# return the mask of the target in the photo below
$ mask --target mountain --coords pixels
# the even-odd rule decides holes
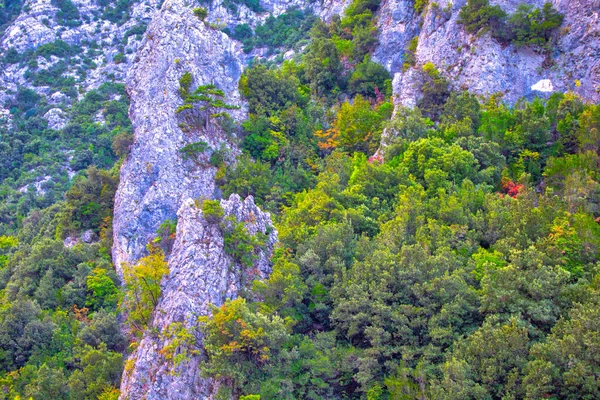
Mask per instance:
[[[593,103],[600,103],[600,2],[593,0],[518,1],[338,0],[191,1],[12,0],[1,7],[0,109],[2,142],[0,231],[7,244],[2,280],[8,316],[25,298],[33,316],[18,332],[39,329],[40,343],[56,344],[58,311],[71,310],[73,348],[104,352],[114,358],[110,377],[80,389],[74,370],[86,371],[82,352],[61,359],[53,354],[5,357],[6,393],[39,397],[50,394],[40,381],[21,385],[29,360],[36,376],[51,365],[63,377],[55,398],[84,398],[159,399],[234,398],[259,392],[268,398],[330,398],[337,396],[376,398],[449,398],[554,395],[559,397],[578,393],[574,388],[559,389],[561,367],[543,344],[563,341],[565,326],[578,323],[597,291],[597,197],[597,123]],[[474,366],[485,338],[516,357],[504,359],[495,388],[486,380],[492,366]],[[23,272],[36,255],[29,249],[50,243],[71,270],[58,274],[59,267],[45,259],[34,272]],[[130,347],[88,339],[100,318],[112,318],[109,324]],[[510,267],[521,282],[497,297],[510,273]],[[5,348],[14,335],[0,317],[0,331],[6,330]],[[93,283],[105,275],[108,289],[95,290]],[[593,377],[578,392],[593,395]],[[292,384],[283,378],[307,370]],[[545,379],[555,382],[545,391],[538,388]],[[149,283],[143,273],[162,271]],[[80,296],[70,301],[67,286]]]

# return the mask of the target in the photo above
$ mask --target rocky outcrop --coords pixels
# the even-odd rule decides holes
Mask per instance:
[[[121,182],[115,198],[113,260],[119,272],[120,263],[136,261],[144,252],[146,245],[153,236],[161,223],[168,219],[175,219],[177,211],[186,198],[215,197],[214,168],[207,163],[197,163],[183,158],[179,150],[188,144],[204,140],[213,150],[223,145],[232,148],[228,137],[220,129],[182,131],[176,110],[183,102],[179,93],[179,80],[187,71],[193,75],[192,89],[198,85],[212,83],[224,91],[227,103],[239,105],[241,109],[229,111],[233,118],[239,121],[245,117],[245,109],[237,88],[242,71],[241,52],[239,45],[223,33],[210,27],[193,15],[192,10],[183,0],[167,0],[159,13],[149,26],[144,41],[128,77],[127,85],[131,100],[130,112],[135,138],[135,142],[121,170]]]
[[[267,240],[252,268],[247,268],[239,264],[225,252],[223,233],[218,223],[207,221],[193,199],[186,199],[179,210],[176,239],[169,260],[169,275],[162,282],[162,295],[156,308],[151,326],[128,361],[129,368],[124,373],[121,389],[121,399],[140,399],[155,400],[178,399],[201,399],[211,397],[215,389],[215,382],[201,377],[199,367],[203,357],[201,350],[201,334],[196,330],[198,317],[209,313],[209,304],[221,305],[227,298],[235,298],[244,284],[255,278],[266,277],[270,272],[269,257],[278,235],[272,225],[269,214],[261,211],[250,197],[243,201],[236,194],[227,199],[220,202],[226,216],[233,216],[244,224],[250,234],[262,233],[267,235]],[[169,329],[174,323],[181,323],[196,337],[195,344],[190,344],[189,354],[200,352],[177,366],[164,356],[163,349],[171,343]]]
[[[385,0],[382,4],[379,21],[381,46],[375,51],[374,58],[387,67],[394,76],[393,88],[398,103],[409,106],[416,104],[420,79],[418,71],[426,62],[433,62],[458,90],[466,89],[483,96],[502,92],[505,101],[512,103],[523,97],[542,96],[550,92],[541,88],[549,88],[548,80],[553,90],[562,92],[573,91],[590,101],[600,101],[600,23],[599,18],[600,2],[596,0],[554,0],[554,6],[566,17],[557,34],[558,40],[549,62],[545,56],[527,47],[519,48],[504,45],[491,38],[489,34],[477,35],[468,34],[458,22],[460,10],[468,0],[443,0],[430,3],[421,16],[416,14],[413,1]],[[418,36],[418,45],[414,55],[415,67],[403,72],[402,66],[409,42]],[[491,4],[498,4],[509,13],[514,11],[522,1],[518,0],[492,0]],[[539,7],[543,6],[544,0],[527,1],[527,3]]]
[[[56,17],[59,9],[53,5],[51,0],[26,0],[20,14],[6,29],[0,38],[0,50],[4,53],[11,48],[22,54],[28,51],[32,51],[43,45],[61,40],[70,45],[81,46],[81,52],[71,58],[67,73],[78,80],[77,86],[81,94],[97,87],[108,80],[122,81],[131,64],[135,52],[140,42],[136,34],[127,34],[134,27],[149,21],[156,10],[159,0],[132,0],[126,21],[111,21],[103,18],[101,7],[97,1],[89,0],[73,0],[79,16],[77,22],[68,24]],[[63,97],[62,101],[54,102],[50,98],[53,94],[46,86],[34,86],[26,77],[28,66],[21,63],[0,62],[0,100],[5,100],[13,94],[18,86],[31,87],[40,94],[48,97],[49,102],[58,104],[74,100]],[[96,64],[96,68],[86,69],[82,62],[93,45],[99,45],[102,51],[91,60]],[[49,67],[60,59],[55,56],[50,64],[42,57],[35,57],[41,69]],[[114,62],[113,58],[123,51],[120,62]]]

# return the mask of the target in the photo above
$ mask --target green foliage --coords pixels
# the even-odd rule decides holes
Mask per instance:
[[[257,251],[264,245],[265,241],[264,234],[258,232],[254,234],[249,233],[243,222],[238,221],[234,216],[227,216],[220,224],[221,230],[223,231],[225,252],[233,257],[239,263],[244,267],[249,268],[253,266],[254,261],[258,256]]]
[[[182,113],[193,126],[199,128],[204,124],[204,129],[209,129],[211,119],[221,119],[228,115],[223,110],[239,109],[239,106],[228,104],[223,100],[225,95],[223,91],[212,84],[202,85],[198,86],[192,93],[188,92],[191,86],[192,78],[191,73],[187,72],[180,78],[180,94],[185,103],[176,109],[177,114]]]
[[[114,154],[119,157],[125,157],[128,153],[130,148],[133,144],[134,140],[134,135],[125,130],[117,134],[113,138],[112,145],[111,147]]]
[[[450,94],[449,83],[439,72],[433,63],[426,63],[423,67],[423,80],[421,86],[422,98],[418,101],[417,105],[421,110],[423,115],[433,120],[438,120],[442,113],[443,107]]]
[[[169,253],[172,247],[175,240],[176,235],[177,219],[165,219],[158,228],[156,232],[156,237],[152,240],[153,245],[158,246],[162,249],[164,253]]]
[[[468,0],[467,4],[460,10],[459,19],[459,23],[465,26],[465,30],[470,33],[478,33],[483,30],[486,31],[491,29],[493,32],[498,31],[507,15],[499,5],[491,6],[488,0]]]
[[[92,273],[86,277],[86,283],[88,292],[88,296],[85,304],[89,306],[93,309],[98,310],[105,306],[109,308],[114,309],[117,304],[119,292],[114,280],[109,275],[109,271],[103,269],[97,268],[92,271]]]
[[[385,116],[373,109],[370,103],[360,95],[357,95],[351,105],[348,101],[341,105],[334,126],[339,133],[339,141],[340,147],[346,151],[351,152],[358,151],[366,153],[375,149],[379,143],[379,139],[381,134],[381,126]]]
[[[75,46],[70,46],[65,42],[61,40],[55,40],[57,41],[44,44],[40,46],[36,49],[36,55],[45,57],[48,60],[50,60],[51,56],[62,57],[70,56],[76,54],[80,49]]]
[[[78,179],[73,184],[66,194],[66,203],[63,211],[60,225],[57,232],[63,237],[67,234],[88,229],[93,229],[99,234],[105,222],[110,221],[112,213],[114,194],[116,191],[118,183],[117,171],[109,171],[99,170],[92,166]]]
[[[204,218],[210,223],[220,223],[224,215],[224,211],[221,206],[219,200],[204,200],[201,207],[203,214]]]
[[[200,351],[196,347],[196,337],[192,331],[184,326],[182,322],[175,322],[166,327],[161,335],[162,339],[169,342],[160,351],[160,353],[165,359],[176,367],[189,360],[190,360],[191,356],[200,354]]]
[[[271,188],[270,179],[270,171],[268,166],[260,161],[254,162],[250,157],[242,156],[238,160],[235,166],[227,169],[226,176],[226,182],[221,188],[225,197],[233,193],[237,193],[244,198],[249,195],[253,195],[260,202],[267,198]]]
[[[193,11],[194,15],[202,21],[204,21],[208,15],[208,11],[204,8],[200,7],[197,7],[193,9]]]
[[[439,384],[434,383],[432,391],[436,396],[446,396],[450,398],[479,398],[483,397],[496,398],[511,396],[522,399],[523,393],[518,380],[527,361],[528,349],[528,341],[527,330],[517,318],[511,320],[506,324],[496,325],[493,320],[487,320],[482,327],[467,339],[458,343],[448,360],[442,367],[444,376]]]
[[[414,6],[414,10],[418,13],[422,13],[426,9],[429,4],[429,0],[415,0]]]
[[[338,84],[343,68],[339,58],[339,53],[334,43],[330,40],[319,38],[313,38],[308,51],[305,56],[304,60],[306,67],[306,75],[311,84],[311,88],[314,94],[319,97],[334,90]]]
[[[544,342],[534,344],[530,352],[531,356],[525,370],[526,374],[523,380],[523,384],[527,398],[549,397],[562,398],[592,398],[598,395],[597,378],[594,373],[599,369],[597,349],[592,344],[597,342],[598,322],[598,282],[597,277],[592,284],[583,302],[576,305],[569,311],[569,315],[560,320],[553,328],[551,333]]]
[[[262,7],[260,6],[260,2],[257,0],[227,0],[223,2],[223,5],[235,14],[239,13],[238,12],[238,5],[244,5],[252,11],[257,13],[263,11]]]
[[[285,321],[277,315],[272,316],[252,310],[244,299],[229,300],[219,308],[213,307],[211,318],[200,317],[200,325],[204,335],[204,345],[209,361],[203,365],[204,373],[217,374],[227,378],[236,388],[253,381],[262,366],[268,365],[276,355],[275,353],[287,339],[289,335],[289,329]],[[236,361],[231,364],[232,359]]]
[[[11,110],[14,122],[12,126],[0,125],[0,135],[3,143],[0,147],[0,171],[2,204],[0,208],[0,233],[7,233],[19,227],[20,221],[33,209],[47,207],[61,199],[70,186],[70,182],[66,169],[83,172],[88,166],[95,166],[99,168],[110,168],[117,159],[112,148],[114,136],[131,134],[131,125],[127,115],[128,101],[123,85],[111,84],[103,84],[96,90],[88,92],[82,100],[74,103],[72,107],[66,111],[71,118],[70,123],[60,131],[49,130],[42,116],[51,107],[33,91],[21,88],[17,92],[16,98],[6,106]],[[22,192],[17,190],[37,182],[44,176],[50,176],[41,186],[43,193],[33,189]],[[106,121],[103,126],[94,121],[97,114],[103,115]]]
[[[197,141],[199,142],[190,143],[186,145],[179,150],[184,160],[192,159],[193,160],[198,161],[198,156],[203,153],[209,148],[208,143],[201,141]]]
[[[348,89],[352,95],[360,94],[365,97],[370,97],[375,98],[379,93],[383,93],[387,96],[391,95],[387,89],[387,87],[391,87],[391,77],[388,71],[381,65],[371,61],[367,57],[363,62],[357,65],[356,68],[350,77]]]
[[[7,266],[9,258],[7,253],[9,253],[10,249],[15,248],[18,244],[18,240],[16,237],[8,236],[0,236],[0,269],[1,269]]]
[[[189,72],[185,72],[179,80],[180,87],[179,90],[180,95],[184,101],[187,97],[192,84],[193,78],[192,74]]]
[[[554,32],[562,23],[564,17],[554,9],[552,3],[546,2],[542,9],[536,8],[532,5],[525,3],[521,3],[518,8],[510,17],[497,5],[491,7],[488,0],[468,0],[467,5],[460,9],[459,21],[469,33],[478,34],[489,31],[494,38],[511,43],[518,47],[527,45],[545,51],[549,51],[552,43],[552,36]]]
[[[377,1],[354,0],[343,15],[325,24],[298,9],[268,20],[254,32],[242,24],[233,32],[249,46],[290,47],[313,25],[307,53],[274,69],[257,63],[245,71],[239,89],[249,102],[249,119],[243,123],[242,154],[235,163],[224,148],[211,151],[210,161],[217,169],[216,180],[224,194],[254,195],[258,203],[273,213],[280,239],[272,259],[273,273],[263,280],[244,282],[239,300],[230,300],[196,325],[173,324],[162,331],[163,357],[176,366],[197,355],[196,335],[201,331],[208,358],[203,361],[203,374],[220,379],[221,395],[231,398],[332,398],[598,398],[597,332],[600,187],[598,167],[600,108],[569,94],[505,106],[497,95],[481,103],[471,94],[451,92],[449,83],[431,63],[423,66],[422,101],[413,109],[398,108],[391,118],[392,104],[386,102],[389,74],[368,57],[376,42]],[[14,126],[0,126],[1,227],[0,246],[0,398],[116,399],[126,342],[118,327],[122,317],[138,336],[148,325],[160,292],[160,280],[169,272],[163,257],[174,237],[176,221],[163,221],[149,256],[125,268],[123,294],[110,261],[112,204],[119,166],[108,171],[133,143],[123,86],[104,85],[66,109],[72,121],[61,131],[50,130],[42,117],[51,106],[33,91],[21,88],[7,104]],[[467,29],[545,50],[562,18],[548,5],[542,11],[522,6],[510,19],[484,1],[469,1],[460,15]],[[249,275],[267,237],[251,234],[242,221],[225,217],[219,201],[205,201],[200,205],[205,218],[223,231],[225,250]],[[198,127],[218,117],[223,131],[234,133],[235,125],[221,113],[228,108],[222,91],[208,84],[195,89],[191,73],[181,76],[182,122]],[[74,90],[74,81],[60,77],[70,64],[65,59],[45,72],[31,63],[28,79],[55,89]],[[39,49],[37,56],[71,57],[79,50],[57,41]],[[130,1],[98,2],[116,22],[127,16]],[[181,156],[208,160],[207,144],[190,141]],[[46,195],[38,195],[33,185],[24,193],[16,191],[46,173],[52,177]],[[90,228],[101,240],[65,248],[63,238],[75,239]],[[64,177],[67,166],[80,172],[72,184]],[[3,56],[10,62],[24,62],[14,51]],[[105,127],[93,122],[98,111],[106,117]],[[117,318],[115,306],[119,299],[123,313]],[[420,1],[414,7],[422,12],[428,5]],[[407,49],[414,53],[418,41],[413,40]],[[125,37],[143,32],[139,26]]]
[[[240,89],[248,101],[249,108],[249,112],[255,114],[262,113],[270,115],[289,107],[300,100],[300,95],[297,90],[299,83],[298,79],[293,76],[287,76],[281,71],[270,69],[261,64],[258,64],[249,69],[240,81]]]
[[[102,8],[102,18],[114,23],[122,23],[126,21],[130,15],[132,2],[125,0],[118,0],[114,1],[110,0],[97,0],[98,5]]]
[[[140,40],[142,35],[146,32],[147,27],[147,23],[142,22],[134,26],[127,30],[123,36],[122,42],[125,44],[129,43],[128,42],[128,38],[132,36],[136,36],[137,39]]]
[[[275,212],[280,243],[273,258],[273,273],[268,279],[255,281],[244,305],[224,307],[202,323],[211,325],[215,347],[204,368],[208,375],[227,377],[226,391],[236,396],[257,394],[264,398],[519,398],[596,396],[594,350],[590,344],[597,328],[590,322],[594,316],[600,242],[597,138],[599,115],[597,106],[580,103],[573,95],[506,106],[496,96],[481,104],[472,94],[449,92],[449,84],[431,64],[422,71],[429,89],[425,104],[434,122],[419,108],[397,110],[392,120],[383,102],[381,111],[359,95],[331,112],[329,124],[316,130],[323,150],[314,183],[293,195]],[[277,190],[270,177],[278,163],[265,153],[273,141],[285,149],[286,141],[264,131],[286,132],[276,127],[282,111],[273,105],[270,117],[258,107],[245,125],[247,150],[256,157],[269,160],[271,165],[243,156],[236,166],[227,168],[226,192],[251,193],[245,188],[254,185],[259,199],[268,199]],[[279,316],[294,321],[283,342],[269,345],[268,361],[251,358],[260,351],[236,352],[247,336],[232,334],[221,337],[229,328],[262,315]],[[383,159],[357,153],[374,127],[387,127]],[[380,143],[373,139],[369,155]],[[282,137],[293,143],[292,134]],[[227,320],[233,325],[216,325]]]
[[[58,23],[65,26],[72,27],[81,25],[80,15],[76,5],[70,0],[52,0],[51,4],[59,9],[56,13],[56,19]]]
[[[551,3],[546,2],[541,10],[532,6],[524,3],[520,5],[516,12],[512,14],[508,21],[508,25],[511,32],[511,40],[514,45],[519,46],[523,46],[527,45],[549,50],[554,30],[562,24],[564,17],[556,11]]]
[[[24,2],[21,0],[12,0],[10,1],[2,1],[0,8],[0,32],[4,33],[4,28],[15,18],[19,15],[22,6]]]
[[[270,52],[274,52],[280,49],[288,49],[294,47],[306,40],[310,29],[317,17],[309,10],[303,10],[293,7],[276,16],[271,15],[262,23],[257,25],[254,33],[248,24],[242,24],[236,25],[232,33],[227,28],[226,32],[235,39],[241,41],[244,45],[244,51],[249,52],[254,48],[259,48],[266,47]]]

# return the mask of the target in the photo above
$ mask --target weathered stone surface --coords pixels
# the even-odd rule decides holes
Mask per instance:
[[[121,170],[121,182],[115,199],[113,259],[118,269],[122,261],[132,262],[138,259],[161,223],[168,219],[174,219],[177,211],[185,199],[202,197],[211,198],[215,196],[214,167],[183,160],[179,150],[185,145],[202,140],[215,149],[223,144],[231,147],[225,134],[217,128],[195,130],[185,133],[180,128],[181,121],[175,111],[183,102],[179,93],[179,80],[185,72],[190,72],[194,80],[192,89],[201,84],[212,83],[224,91],[226,102],[240,106],[240,110],[231,110],[230,114],[239,122],[246,114],[237,86],[242,70],[239,45],[222,32],[212,29],[193,15],[192,10],[183,0],[166,0],[160,13],[149,26],[142,47],[136,56],[138,60],[131,69],[127,84],[131,100],[130,115],[133,125],[135,142],[130,153]]]
[[[122,45],[122,41],[128,30],[136,25],[149,20],[157,9],[159,0],[144,0],[132,1],[130,18],[123,22],[116,23],[96,17],[102,13],[97,1],[91,0],[72,0],[80,15],[80,24],[75,26],[61,26],[55,18],[58,9],[51,4],[51,0],[27,0],[20,14],[6,29],[0,40],[0,50],[4,52],[11,47],[22,53],[28,50],[35,50],[40,46],[60,39],[70,45],[80,45],[83,51],[74,58],[82,59],[89,48],[89,43],[98,43],[102,48],[102,55],[94,59],[98,67],[87,71],[85,78],[78,85],[84,93],[99,86],[108,80],[109,75],[118,81],[122,81],[133,60],[134,54],[139,44],[134,35],[129,37],[126,46],[130,51],[119,64],[112,62]],[[0,63],[2,67],[0,78],[0,100],[16,90],[17,85],[32,86],[24,76],[27,69],[17,64]],[[75,61],[70,67],[68,74],[79,77]],[[40,94],[49,95],[43,87],[32,87]],[[38,56],[38,62],[43,64],[45,60]]]
[[[93,243],[93,242],[98,240],[98,236],[97,235],[93,230],[90,229],[83,232],[80,237],[81,241],[88,244]]]
[[[48,122],[48,128],[58,130],[63,129],[66,125],[66,117],[65,112],[58,108],[54,108],[45,113],[44,117]]]
[[[415,89],[420,83],[419,74],[410,71],[402,71],[403,58],[409,42],[413,37],[418,36],[418,45],[415,55],[416,69],[420,69],[426,62],[433,62],[443,74],[450,79],[456,89],[467,89],[477,94],[486,95],[502,93],[506,102],[513,103],[523,97],[530,97],[550,92],[536,90],[535,84],[543,80],[549,80],[554,90],[562,92],[571,90],[592,101],[600,101],[600,24],[599,20],[600,0],[554,0],[554,6],[566,17],[557,34],[558,40],[550,59],[557,65],[553,68],[545,56],[528,47],[516,48],[512,46],[506,46],[491,38],[489,34],[475,35],[468,34],[458,22],[459,10],[466,4],[466,0],[443,0],[431,3],[421,17],[415,14],[412,1],[387,0],[382,3],[379,22],[381,44],[373,56],[394,74],[394,92],[398,103],[409,106],[415,105],[419,92]],[[498,4],[507,12],[513,12],[523,1],[515,0],[492,0],[491,4]],[[540,8],[545,2],[541,0],[526,2]]]
[[[211,397],[215,387],[214,381],[200,378],[199,365],[203,358],[202,354],[194,356],[177,367],[163,357],[160,352],[171,340],[165,334],[171,324],[179,321],[196,335],[197,343],[201,342],[201,334],[195,330],[198,317],[210,313],[209,304],[221,305],[227,298],[235,298],[243,284],[256,278],[265,277],[270,273],[269,257],[277,238],[277,233],[272,225],[269,214],[261,211],[255,204],[251,196],[243,201],[236,195],[231,195],[228,200],[220,200],[226,216],[235,216],[238,221],[243,221],[250,234],[262,233],[268,236],[266,244],[260,251],[253,267],[249,269],[236,263],[232,257],[225,253],[223,234],[218,223],[208,222],[192,199],[185,200],[178,213],[177,235],[169,260],[169,274],[162,282],[162,295],[155,311],[151,326],[130,358],[133,368],[124,373],[121,389],[121,399],[141,399],[154,400],[177,399],[201,399]],[[197,344],[196,350],[202,348]]]

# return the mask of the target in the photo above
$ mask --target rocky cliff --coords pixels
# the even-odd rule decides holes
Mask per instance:
[[[87,0],[72,0],[71,19],[66,19],[57,2],[50,0],[26,0],[23,4],[19,15],[7,26],[0,39],[0,48],[3,54],[13,50],[22,56],[34,58],[40,69],[47,69],[66,59],[59,54],[51,56],[49,60],[33,52],[41,46],[60,41],[79,47],[79,52],[70,58],[65,74],[75,77],[79,93],[83,94],[109,80],[122,81],[128,71],[140,41],[146,23],[150,21],[158,6],[159,0],[130,1],[118,14],[110,12],[114,5],[102,6],[99,1]],[[25,62],[14,62],[3,59],[1,63],[0,84],[0,106],[4,105],[4,100],[13,95],[19,85],[32,88],[62,109],[74,99],[60,91],[44,85],[37,85],[26,75],[27,69],[32,69],[30,60],[19,60]],[[123,56],[115,58],[119,53]],[[99,47],[101,52],[95,52]],[[94,66],[86,65],[92,62]]]
[[[235,298],[243,284],[253,279],[267,276],[270,272],[269,256],[278,236],[272,225],[269,214],[260,211],[250,196],[243,201],[235,194],[228,199],[220,201],[225,217],[234,216],[237,221],[244,222],[246,228],[250,234],[262,233],[269,235],[264,248],[260,250],[252,268],[243,267],[225,252],[223,232],[218,223],[207,221],[193,199],[185,200],[179,210],[176,239],[169,260],[170,273],[162,282],[162,295],[156,308],[151,326],[128,361],[129,366],[124,373],[121,389],[121,399],[195,399],[211,397],[215,389],[215,382],[201,378],[199,364],[202,360],[200,333],[194,330],[199,316],[209,314],[209,304],[221,305],[226,298]],[[163,351],[173,340],[169,333],[174,323],[182,323],[195,337],[186,350],[192,357],[178,365],[166,358]],[[178,348],[180,354],[184,349]]]
[[[387,67],[394,76],[393,88],[397,101],[404,105],[414,105],[418,99],[419,71],[421,66],[432,61],[457,89],[466,89],[476,94],[487,95],[495,93],[503,93],[505,102],[514,103],[520,98],[546,94],[556,91],[563,92],[572,91],[591,101],[600,101],[600,3],[596,0],[553,0],[553,6],[566,17],[557,35],[557,44],[550,55],[550,62],[545,61],[547,57],[527,47],[518,48],[501,43],[491,38],[490,34],[474,35],[467,33],[458,22],[460,10],[468,0],[444,0],[429,3],[422,13],[417,13],[414,8],[414,2],[409,0],[385,0],[382,4],[379,18],[380,44],[373,57]],[[416,38],[418,44],[414,53],[415,67],[403,71],[404,58],[412,38]],[[513,12],[523,1],[515,0],[493,0],[489,3],[499,5],[508,13]],[[543,6],[544,0],[527,1],[538,8]]]
[[[213,149],[219,148],[222,144],[231,149],[230,141],[222,131],[215,129],[209,132],[197,129],[184,133],[180,126],[181,120],[175,111],[183,102],[179,93],[179,79],[187,72],[193,77],[192,88],[202,84],[214,84],[224,92],[227,102],[242,107],[231,112],[235,120],[240,120],[246,115],[237,87],[242,71],[239,46],[222,32],[211,28],[193,15],[192,9],[181,0],[168,0],[163,5],[161,11],[149,26],[143,43],[128,77],[127,85],[131,100],[130,115],[133,125],[135,141],[130,153],[121,170],[121,183],[115,198],[113,259],[118,269],[121,262],[131,262],[138,259],[162,222],[174,218],[184,199],[202,197],[215,198],[214,174],[216,169],[206,162],[200,163],[184,159],[179,150],[188,144],[204,141]]]
[[[216,224],[208,223],[194,203],[195,199],[220,197],[214,183],[215,168],[208,163],[211,152],[223,147],[233,155],[237,154],[235,129],[182,129],[182,121],[176,110],[182,103],[179,80],[186,72],[192,75],[192,88],[210,83],[224,91],[226,102],[240,107],[230,112],[235,122],[240,122],[246,117],[246,106],[238,91],[238,82],[243,70],[245,56],[240,45],[218,29],[224,26],[248,22],[252,27],[272,13],[279,14],[291,7],[310,8],[324,20],[343,12],[350,0],[265,0],[260,3],[264,11],[257,13],[240,4],[235,13],[220,0],[211,1],[207,22],[200,21],[191,11],[198,3],[184,0],[154,0],[132,1],[121,18],[111,17],[111,8],[96,0],[73,0],[78,12],[78,21],[65,20],[53,0],[26,0],[20,13],[6,28],[0,41],[3,54],[29,52],[33,60],[8,61],[4,56],[0,65],[0,115],[10,115],[2,106],[22,86],[32,88],[56,107],[44,114],[51,126],[60,129],[70,119],[67,106],[104,81],[126,82],[131,104],[129,113],[133,126],[135,141],[121,169],[121,180],[115,200],[113,260],[118,272],[123,262],[134,263],[144,254],[146,244],[153,238],[160,225],[167,220],[177,220],[176,241],[169,258],[170,273],[162,285],[162,296],[152,321],[152,326],[128,361],[122,387],[122,399],[188,399],[210,397],[214,382],[203,381],[197,372],[202,353],[176,367],[161,351],[171,343],[168,332],[175,322],[191,329],[198,316],[208,313],[208,303],[220,304],[228,297],[235,297],[248,272],[223,251],[223,233]],[[379,45],[372,56],[394,75],[394,94],[398,104],[414,105],[419,97],[420,69],[426,62],[433,62],[455,87],[483,95],[502,92],[506,101],[513,103],[523,96],[571,90],[588,100],[600,101],[600,0],[554,0],[553,4],[565,17],[549,64],[546,57],[528,48],[516,48],[498,43],[487,34],[471,36],[458,23],[458,15],[466,0],[429,2],[422,12],[415,11],[414,0],[382,0],[378,16]],[[81,54],[71,55],[63,74],[76,78],[76,92],[68,95],[50,86],[38,85],[26,74],[32,63],[44,70],[59,64],[66,57],[37,55],[34,50],[57,40],[81,47]],[[261,252],[254,273],[263,276],[269,273],[268,257],[276,238],[269,216],[258,209],[251,198],[243,200],[233,195],[229,200],[220,200],[225,213],[245,222],[249,232],[269,232],[269,242]],[[184,146],[204,141],[209,147],[197,160],[185,159],[180,151]],[[509,12],[515,10],[521,0],[491,0]],[[414,65],[406,68],[404,64],[409,45],[415,39]],[[196,350],[201,350],[201,338],[196,331]],[[535,0],[528,2],[540,7],[544,0]]]

